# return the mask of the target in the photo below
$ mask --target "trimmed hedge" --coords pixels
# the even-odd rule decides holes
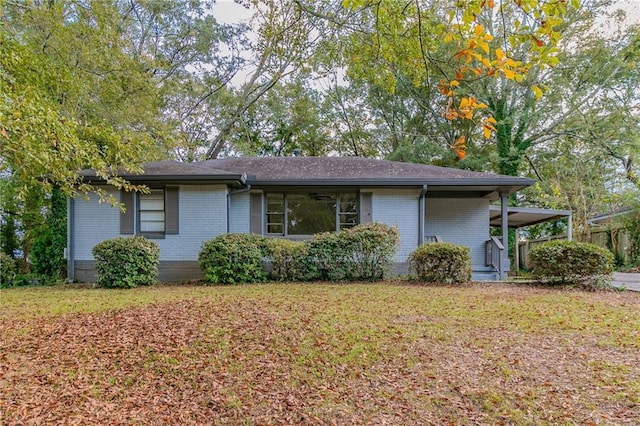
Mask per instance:
[[[253,234],[223,234],[213,239],[203,243],[198,259],[200,267],[204,272],[204,280],[209,283],[234,284],[242,283],[263,282],[267,280],[267,274],[263,266],[263,261],[268,254],[267,241],[264,237]]]
[[[319,278],[333,281],[373,281],[383,279],[392,264],[399,238],[397,228],[378,223],[367,223],[336,233],[327,232],[315,235],[307,242],[309,255],[316,263],[321,273]]]
[[[571,241],[553,241],[538,245],[532,248],[529,254],[529,263],[533,276],[541,282],[554,285],[580,285],[590,288],[595,288],[608,285],[609,276],[614,270],[614,255],[606,249],[593,244]]]
[[[303,242],[286,240],[277,238],[268,240],[269,261],[272,267],[268,277],[276,281],[309,281],[318,279],[319,275],[319,271],[317,265],[308,255],[308,246]]]
[[[471,280],[471,271],[470,248],[450,243],[441,242],[443,243],[427,243],[420,246],[410,254],[409,261],[409,269],[411,273],[416,275],[418,279],[426,282],[449,283],[464,283]]]
[[[15,260],[9,255],[3,252],[0,252],[0,288],[5,288],[12,287],[16,285],[15,280],[17,272],[17,265]]]
[[[392,263],[399,237],[396,228],[376,223],[368,223],[337,233],[331,232],[316,234],[309,240],[302,242],[280,239],[267,238],[253,234],[224,234],[204,243],[199,256],[199,263],[204,272],[206,282],[226,284],[264,282],[269,278],[276,281],[308,281],[322,279],[334,281],[347,280],[375,280],[382,279]],[[271,269],[268,274],[263,267],[266,262],[271,263]]]
[[[139,236],[125,238],[121,237],[103,241],[92,248],[92,252],[95,259],[96,275],[96,284],[103,287],[116,288],[131,288],[141,285],[150,285],[156,282],[158,274],[159,254],[159,248],[157,244]]]

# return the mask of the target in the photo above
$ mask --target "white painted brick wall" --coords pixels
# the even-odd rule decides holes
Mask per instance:
[[[179,235],[166,235],[165,239],[152,240],[157,242],[160,248],[160,260],[196,260],[203,242],[227,232],[227,189],[225,185],[182,185],[179,191]]]
[[[439,199],[427,198],[425,212],[425,235],[440,235],[444,241],[470,247],[471,251],[472,267],[485,267],[485,241],[489,239],[489,199]]]
[[[107,202],[100,203],[97,195],[90,195],[87,201],[80,198],[74,200],[75,227],[74,232],[74,252],[76,260],[93,260],[93,256],[91,252],[92,248],[101,241],[119,236],[120,224],[119,226],[120,211],[118,206],[113,207]],[[118,191],[108,190],[108,195],[113,195],[118,202],[120,199]]]
[[[250,192],[243,192],[231,196],[230,211],[230,215],[229,219],[230,223],[230,233],[250,233]]]
[[[179,191],[179,235],[168,235],[163,239],[152,239],[160,246],[160,260],[196,260],[203,242],[227,231],[227,203],[226,199],[227,189],[225,185],[182,185]],[[116,207],[112,207],[107,203],[99,203],[97,196],[90,196],[89,201],[75,200],[75,260],[93,260],[91,250],[95,245],[103,240],[119,236],[120,222],[120,210]],[[115,196],[119,200],[119,192],[112,192]]]
[[[404,262],[412,251],[417,247],[418,239],[418,228],[419,200],[420,190],[412,189],[374,189],[372,192],[372,219],[373,221],[397,227],[400,235],[400,244],[396,253],[396,260],[399,262]]]

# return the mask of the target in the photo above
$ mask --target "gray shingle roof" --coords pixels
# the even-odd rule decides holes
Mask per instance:
[[[363,185],[406,186],[433,185],[442,187],[481,186],[494,190],[498,187],[504,187],[507,192],[512,192],[535,183],[530,179],[435,166],[356,157],[232,157],[193,163],[185,163],[174,161],[165,161],[145,164],[144,173],[139,175],[121,174],[125,178],[137,181],[223,181],[234,181],[238,184],[249,183],[253,185]],[[95,176],[94,171],[86,170],[81,174],[89,179]]]
[[[356,157],[233,157],[206,161],[199,164],[236,173],[245,172],[248,176],[248,181],[258,183],[294,182],[298,183],[343,182],[379,182],[412,184],[431,183],[464,184],[501,183],[527,186],[535,182],[530,179],[435,166]]]
[[[159,162],[153,162],[144,164],[142,174],[135,174],[123,172],[117,174],[130,180],[219,180],[223,181],[232,180],[244,182],[244,174],[241,172],[236,172],[217,169],[203,163],[186,163],[175,161],[163,161]],[[95,170],[84,169],[80,174],[89,179],[96,176]]]

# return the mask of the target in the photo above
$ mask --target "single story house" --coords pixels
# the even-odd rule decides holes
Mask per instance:
[[[125,207],[125,211],[100,202],[97,196],[90,196],[88,200],[68,199],[69,234],[67,252],[69,280],[92,281],[95,276],[92,248],[101,241],[119,236],[143,235],[157,242],[160,248],[160,281],[191,279],[201,276],[197,258],[203,242],[223,233],[248,233],[302,240],[318,232],[335,231],[370,221],[396,226],[401,237],[396,257],[398,272],[406,271],[407,257],[419,245],[436,239],[470,247],[474,280],[504,278],[509,268],[508,247],[503,247],[508,225],[507,196],[534,183],[531,179],[425,165],[356,157],[295,157],[228,158],[192,163],[168,161],[147,164],[142,174],[122,176],[133,182],[150,187],[149,194],[120,191],[106,187]],[[490,203],[500,200],[502,238],[490,237]],[[84,179],[98,185],[107,184],[87,169],[83,174]]]

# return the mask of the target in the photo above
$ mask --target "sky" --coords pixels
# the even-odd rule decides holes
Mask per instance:
[[[217,0],[212,9],[214,15],[218,22],[225,24],[231,24],[246,21],[251,18],[251,11],[236,3],[232,0]]]
[[[251,16],[251,11],[236,3],[232,0],[217,0],[213,8],[213,12],[219,22],[224,23],[235,23],[248,20]],[[617,8],[625,10],[627,14],[626,24],[640,24],[640,0],[619,0],[614,3],[614,8]]]

